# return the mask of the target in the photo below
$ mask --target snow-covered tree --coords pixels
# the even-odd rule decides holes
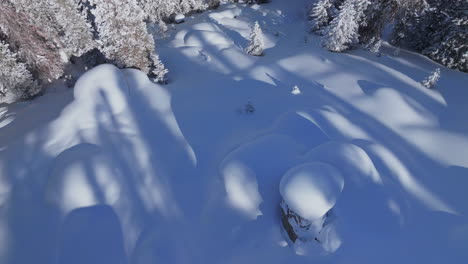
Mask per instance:
[[[96,7],[92,11],[95,17],[95,22],[99,35],[100,48],[103,54],[110,60],[120,67],[133,67],[141,70],[148,74],[151,74],[151,68],[161,62],[155,61],[155,44],[153,38],[148,34],[146,24],[144,21],[145,14],[135,0],[92,0]],[[161,74],[164,71],[158,70]],[[157,68],[161,68],[160,64]]]
[[[20,61],[24,62],[28,67],[35,79],[41,82],[45,82],[54,80],[58,78],[63,74],[64,62],[60,55],[60,49],[57,45],[59,41],[59,37],[52,32],[50,25],[43,25],[38,22],[38,18],[27,12],[23,8],[8,1],[0,1],[0,37],[5,40],[10,44],[10,49],[15,51]]]
[[[48,3],[50,10],[52,10],[55,16],[59,29],[59,35],[65,51],[68,57],[74,56],[78,57],[92,49],[96,46],[91,31],[91,25],[88,23],[84,14],[79,11],[79,6],[75,0],[42,0],[38,2],[44,1]]]
[[[319,1],[314,3],[309,13],[309,18],[312,22],[312,25],[311,30],[315,32],[318,31],[328,24],[331,18],[330,10],[332,6],[333,5],[332,0],[321,0]]]
[[[195,11],[202,11],[207,9],[208,7],[208,5],[201,0],[181,0],[180,3],[179,8],[179,12],[183,14],[190,13],[188,12]]]
[[[203,0],[180,0],[176,1],[172,0],[138,0],[139,5],[146,14],[146,20],[153,23],[158,23],[161,21],[168,21],[174,15],[178,13],[185,14],[194,11],[202,11],[207,9],[211,6]]]
[[[440,68],[438,68],[430,74],[426,79],[421,82],[421,83],[424,87],[429,88],[429,89],[434,88],[437,83],[439,79],[441,74],[440,73]]]
[[[146,20],[155,23],[168,19],[168,18],[179,10],[179,1],[155,0],[139,0],[138,3],[143,11],[145,12],[145,16]]]
[[[448,67],[458,69],[462,71],[468,72],[468,17],[467,13],[468,7],[468,1],[464,0],[427,0],[427,3],[419,5],[419,9],[413,12],[409,11],[400,14],[399,19],[396,24],[392,39],[393,44],[418,51],[440,63]]]
[[[246,52],[251,55],[256,56],[262,56],[264,51],[264,46],[263,33],[261,28],[258,22],[255,22],[250,34],[250,41],[248,47],[246,48]]]
[[[368,0],[354,0],[354,6],[356,14],[356,19],[358,23],[364,22],[365,24],[365,18],[364,20],[365,15],[365,11],[369,8],[367,7],[372,3]]]
[[[154,82],[161,83],[167,83],[167,78],[166,76],[169,71],[167,70],[157,54],[153,52],[151,55],[152,66],[151,67],[151,71],[149,75],[151,77]]]
[[[17,96],[24,99],[30,98],[36,95],[40,92],[40,88],[38,84],[33,79],[31,72],[27,68],[26,64],[18,61],[17,55],[9,49],[9,45],[2,41],[0,41],[0,96],[4,96],[8,93],[12,93]]]
[[[380,57],[381,55],[380,50],[382,43],[381,39],[372,38],[369,42],[369,43],[365,45],[365,48],[376,55],[376,56]]]
[[[358,34],[358,22],[355,17],[357,17],[354,2],[354,0],[346,0],[343,5],[337,17],[334,18],[331,23],[327,29],[322,43],[324,47],[331,51],[336,52],[341,52],[349,48],[350,44],[357,38]]]

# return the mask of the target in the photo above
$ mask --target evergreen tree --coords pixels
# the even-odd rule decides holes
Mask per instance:
[[[248,47],[246,48],[246,52],[251,55],[256,56],[262,56],[264,51],[264,46],[263,33],[258,22],[255,22],[250,34],[250,41]]]
[[[2,41],[0,41],[0,95],[4,96],[8,93],[12,93],[17,96],[24,99],[30,98],[36,95],[40,92],[40,88],[38,84],[34,81],[32,75],[29,71],[24,63],[19,62],[17,56],[9,49],[9,45]]]
[[[133,67],[141,70],[148,74],[151,74],[151,68],[156,67],[159,62],[154,60],[156,59],[154,39],[148,34],[145,21],[144,23],[145,14],[137,4],[136,0],[92,0],[96,7],[92,11],[95,17],[95,22],[99,33],[100,49],[105,56],[119,67]]]
[[[309,18],[312,22],[312,25],[311,30],[315,32],[321,30],[324,26],[328,25],[328,24],[331,19],[331,10],[330,10],[333,5],[331,0],[320,0],[313,5],[309,13]]]
[[[358,38],[358,25],[356,19],[357,16],[353,0],[346,0],[343,5],[337,17],[333,19],[327,30],[322,43],[324,47],[331,51],[336,52],[341,52],[349,48],[350,44],[356,39]]]
[[[417,12],[408,11],[400,15],[401,18],[395,27],[392,40],[393,44],[406,47],[422,53],[442,64],[448,67],[458,69],[462,71],[468,72],[468,17],[467,13],[468,7],[468,2],[464,0],[428,0],[428,3],[421,5]]]
[[[380,57],[381,55],[380,50],[382,43],[381,39],[372,38],[367,47],[367,48],[370,52],[374,53],[377,57]]]
[[[152,66],[151,67],[150,78],[155,82],[164,84],[167,83],[167,73],[169,72],[159,58],[157,54],[153,52],[151,55]]]
[[[423,81],[421,83],[424,87],[429,88],[429,89],[434,88],[440,77],[440,68],[438,68],[434,71]]]

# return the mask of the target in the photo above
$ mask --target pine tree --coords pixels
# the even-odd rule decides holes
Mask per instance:
[[[167,78],[166,76],[169,71],[167,70],[157,54],[153,52],[151,55],[152,66],[151,67],[150,78],[155,82],[164,84],[167,83]]]
[[[448,67],[468,72],[468,17],[467,13],[468,7],[468,2],[465,0],[427,0],[427,3],[416,5],[418,11],[410,11],[403,12],[399,15],[392,38],[392,44],[401,46],[415,50]]]
[[[353,0],[346,0],[343,5],[337,17],[333,19],[327,30],[322,43],[324,47],[331,51],[336,52],[341,52],[349,48],[349,46],[354,40],[358,38],[358,24],[356,20],[356,12]]]
[[[359,28],[360,28],[367,25],[366,12],[367,9],[371,1],[367,0],[354,0],[355,18],[355,20],[358,25],[358,27],[356,31],[356,34],[354,34],[354,38],[352,42],[355,45],[360,43],[360,41]]]
[[[372,45],[370,48],[370,51],[375,54],[375,55],[379,57],[381,56],[381,52],[380,51],[382,43],[381,39],[377,39]]]
[[[33,79],[31,72],[27,69],[26,64],[19,62],[17,56],[9,49],[9,45],[2,41],[0,41],[0,95],[4,96],[8,93],[12,93],[17,96],[24,99],[30,98],[36,95],[40,92],[40,87]]]
[[[438,68],[430,74],[425,80],[420,83],[425,87],[429,89],[434,88],[440,77],[440,68]]]
[[[376,38],[374,37],[365,45],[364,46],[366,49],[373,53],[378,57],[382,56],[381,55],[380,50],[382,43],[381,39],[380,38]]]
[[[263,33],[258,22],[255,22],[250,34],[250,41],[248,47],[246,48],[246,52],[251,55],[256,56],[262,56],[264,51],[264,46]]]
[[[324,26],[328,25],[329,22],[331,18],[330,10],[333,4],[332,5],[332,0],[320,0],[313,5],[309,13],[309,18],[312,22],[312,26],[311,29],[313,32],[317,32],[323,28]]]
[[[101,43],[100,49],[105,56],[119,67],[133,67],[141,70],[150,75],[152,67],[156,67],[161,68],[161,66],[153,65],[159,63],[155,54],[155,46],[153,38],[148,34],[145,21],[144,23],[145,14],[137,4],[136,0],[92,0],[96,7],[92,11],[95,17],[95,22],[99,35],[99,40]]]

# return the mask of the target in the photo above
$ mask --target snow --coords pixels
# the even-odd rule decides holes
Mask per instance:
[[[223,166],[223,171],[221,172],[224,177],[225,186],[228,200],[231,205],[241,211],[245,212],[246,216],[253,219],[262,214],[258,206],[261,204],[262,200],[261,196],[258,191],[258,184],[256,180],[255,173],[247,167],[241,164],[236,164],[235,162],[231,162]]]
[[[102,65],[87,72],[72,89],[55,89],[33,101],[0,105],[0,263],[139,263],[351,263],[461,263],[468,258],[468,207],[466,191],[468,184],[468,139],[466,74],[445,68],[419,55],[401,49],[398,57],[391,56],[396,49],[383,42],[380,58],[365,50],[331,53],[322,48],[318,37],[306,33],[304,19],[307,1],[298,1],[276,1],[253,8],[243,4],[223,4],[219,9],[196,15],[167,33],[169,38],[158,40],[157,46],[161,59],[170,70],[170,84],[163,86],[152,83],[143,72],[133,69],[122,70],[110,65]],[[279,208],[281,178],[291,169],[309,163],[322,164],[314,177],[327,174],[340,175],[346,184],[336,202],[314,195],[322,204],[314,217],[332,205],[336,220],[322,235],[327,242],[318,246],[331,254],[326,256],[307,254],[312,241],[293,246],[282,231]],[[248,43],[249,27],[258,20],[265,34],[265,57],[252,57],[243,51]],[[426,89],[418,83],[440,66],[442,74],[435,89]],[[244,112],[249,104],[255,111]],[[301,93],[291,93],[297,85]],[[293,191],[304,190],[301,185]]]
[[[183,23],[185,20],[185,16],[182,14],[177,14],[174,18],[175,23]]]
[[[315,220],[320,218],[326,214],[334,206],[342,191],[344,186],[344,178],[338,170],[328,164],[316,162],[310,163],[302,164],[289,170],[282,178],[279,189],[282,197],[290,209],[302,217],[309,220]]]

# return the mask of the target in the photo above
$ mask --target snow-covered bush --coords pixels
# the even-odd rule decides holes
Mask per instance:
[[[281,180],[280,185],[280,193],[283,199],[280,205],[282,214],[282,224],[288,236],[293,243],[318,243],[324,252],[330,252],[335,251],[338,247],[324,248],[330,242],[326,240],[331,239],[327,233],[334,227],[330,226],[333,208],[339,197],[344,187],[344,179],[339,171],[330,165],[319,162],[312,162],[299,165],[287,171]]]
[[[19,62],[16,55],[9,49],[9,45],[2,41],[0,41],[0,96],[4,96],[8,93],[12,93],[17,96],[24,99],[30,98],[36,95],[41,91],[38,85],[33,79],[32,75],[29,71],[24,63]]]
[[[429,89],[434,88],[437,83],[439,79],[441,74],[440,73],[440,68],[438,68],[430,74],[426,79],[421,82],[421,83],[424,87],[429,88]]]
[[[250,34],[250,41],[248,47],[246,48],[246,52],[251,55],[256,56],[262,56],[264,51],[264,46],[263,33],[258,22],[255,22]]]

